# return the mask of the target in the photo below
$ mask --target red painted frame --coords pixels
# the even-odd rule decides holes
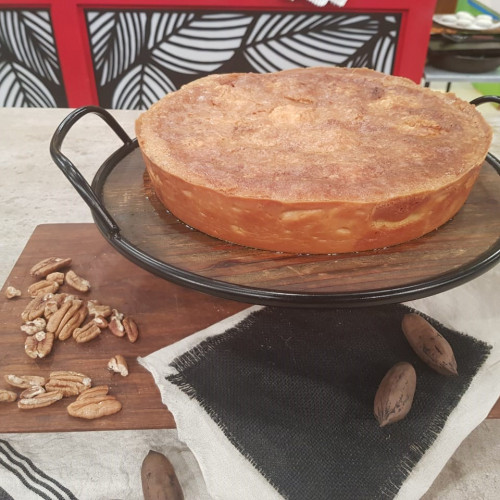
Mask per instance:
[[[44,8],[50,10],[56,46],[57,46],[69,107],[77,107],[90,104],[98,104],[96,85],[93,71],[90,48],[84,13],[86,9],[188,9],[219,9],[276,11],[341,12],[388,12],[401,13],[402,17],[393,74],[409,78],[419,83],[422,77],[436,0],[379,0],[349,0],[344,8],[339,8],[329,4],[325,7],[317,7],[305,0],[191,0],[187,2],[171,0],[16,0],[6,1],[0,0],[0,8]]]

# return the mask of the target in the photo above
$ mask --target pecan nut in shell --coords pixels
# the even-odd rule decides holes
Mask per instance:
[[[409,412],[411,408],[416,388],[416,373],[414,368],[410,363],[404,362],[399,362],[392,367],[386,374],[382,380],[377,390],[374,401],[374,414],[381,427],[402,420]]]
[[[402,323],[402,327],[404,334],[410,345],[423,362],[440,374],[447,376],[454,376],[458,375],[457,364],[452,347],[448,342],[426,319],[419,315],[414,313],[409,313],[404,316]]]

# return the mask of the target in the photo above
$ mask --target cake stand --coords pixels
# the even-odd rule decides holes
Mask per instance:
[[[412,241],[392,247],[358,253],[323,255],[299,255],[253,249],[221,241],[187,226],[166,210],[156,197],[150,183],[136,139],[131,139],[108,111],[96,106],[88,106],[72,111],[54,133],[50,147],[52,158],[90,208],[94,220],[101,233],[114,248],[134,263],[156,275],[180,285],[228,299],[265,305],[301,307],[356,307],[408,301],[438,293],[462,284],[480,275],[496,264],[500,257],[500,163],[493,155],[488,154],[476,183],[466,203],[454,218],[436,230]],[[60,150],[66,134],[79,119],[89,113],[97,113],[113,130],[124,143],[100,167],[90,185],[75,166]],[[500,102],[500,98],[487,96],[476,100],[471,103]]]

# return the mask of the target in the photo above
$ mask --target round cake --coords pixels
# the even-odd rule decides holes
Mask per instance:
[[[167,95],[140,116],[136,123],[137,137],[155,193],[167,209],[186,224],[219,239],[249,247],[283,252],[323,254],[361,251],[395,245],[421,236],[439,227],[455,215],[465,202],[478,175],[492,139],[492,131],[476,108],[452,94],[432,91],[404,78],[387,75],[372,70],[328,67],[315,67],[264,74],[246,73],[211,75],[192,82]]]

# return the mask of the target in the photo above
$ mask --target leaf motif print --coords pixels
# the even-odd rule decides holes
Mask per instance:
[[[0,13],[0,106],[25,107],[63,107],[68,106],[63,85],[59,61],[53,33],[49,10],[37,9],[32,10],[24,9],[2,9]]]
[[[269,13],[261,15],[248,37],[244,52],[246,59],[259,72],[270,72],[293,68],[323,65],[366,66],[373,67],[379,65],[370,52],[377,44],[377,40],[388,40],[390,47],[386,43],[379,47],[379,58],[384,62],[383,67],[392,66],[392,60],[389,56],[396,42],[397,22],[395,16],[377,16],[365,14],[282,14]]]
[[[56,103],[50,91],[38,77],[19,64],[14,62],[0,62],[0,106],[7,107],[56,107]]]
[[[127,71],[137,60],[145,44],[147,15],[143,12],[115,11],[107,12],[88,12],[88,28],[92,43],[95,70],[99,73],[99,84],[104,85]]]
[[[153,46],[151,53],[152,60],[165,69],[185,74],[209,73],[215,71],[231,58],[240,47],[248,26],[252,20],[252,16],[239,13],[164,13],[154,18],[153,32],[154,36],[149,39],[157,44]],[[160,24],[162,29],[157,29]]]
[[[5,51],[11,54],[13,58],[28,69],[54,83],[59,85],[59,63],[53,36],[49,12],[42,10],[31,11],[25,10],[0,10],[0,39]]]
[[[112,100],[111,107],[115,109],[147,109],[167,93],[175,90],[175,86],[167,76],[159,68],[152,64],[148,65],[139,64],[133,68],[120,79],[114,91]]]

